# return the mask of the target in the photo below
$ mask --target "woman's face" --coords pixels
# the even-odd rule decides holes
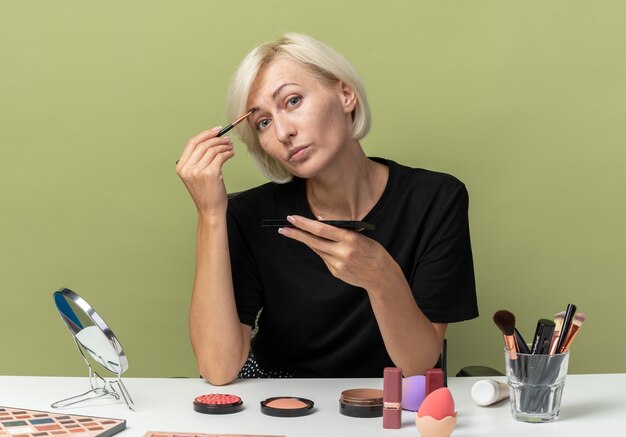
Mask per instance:
[[[322,83],[298,63],[289,59],[276,59],[263,68],[253,83],[248,99],[248,108],[259,108],[251,115],[249,120],[258,137],[260,143],[265,152],[278,161],[293,175],[304,178],[311,178],[326,169],[347,143],[354,142],[352,135],[352,112],[356,103],[356,98],[353,91],[340,82],[329,86]]]

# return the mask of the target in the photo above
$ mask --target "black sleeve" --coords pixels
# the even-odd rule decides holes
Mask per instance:
[[[245,231],[246,227],[244,224],[246,220],[244,214],[237,213],[237,209],[229,204],[227,216],[228,235],[231,266],[236,304],[239,317],[241,323],[249,325],[254,328],[255,321],[258,311],[263,307],[263,299],[262,288],[258,273],[257,266],[250,247],[250,243],[246,238]],[[247,229],[251,229],[248,225]]]
[[[472,254],[470,240],[468,214],[469,200],[467,190],[463,184],[455,185],[441,202],[442,206],[429,227],[430,231],[427,245],[417,262],[416,274],[411,285],[415,297],[419,307],[431,322],[442,323],[456,322],[477,317],[478,312]]]

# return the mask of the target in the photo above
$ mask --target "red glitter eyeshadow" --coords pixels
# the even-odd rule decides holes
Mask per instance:
[[[207,414],[226,414],[238,412],[243,408],[243,402],[240,397],[228,394],[206,394],[208,395],[203,395],[196,398],[193,403],[194,407],[194,411]]]

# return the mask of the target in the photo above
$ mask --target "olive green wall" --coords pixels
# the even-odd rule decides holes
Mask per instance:
[[[481,318],[448,329],[450,372],[472,363],[502,368],[502,338],[490,319],[495,310],[507,307],[517,315],[519,328],[530,340],[537,318],[552,316],[573,301],[588,318],[573,348],[571,372],[625,372],[626,348],[612,345],[625,326],[625,196],[626,5],[619,1],[321,1],[215,2],[211,1],[2,1],[0,5],[0,233],[1,333],[0,374],[49,375],[84,375],[85,370],[66,329],[54,309],[51,293],[64,285],[79,293],[97,309],[122,341],[130,360],[129,376],[197,376],[187,332],[187,315],[194,267],[195,209],[173,166],[187,139],[202,129],[227,122],[224,107],[229,76],[248,49],[285,31],[307,32],[346,54],[365,80],[375,122],[363,144],[367,153],[456,175],[468,185],[471,199],[470,217]],[[225,170],[228,189],[235,192],[263,182],[241,144]]]

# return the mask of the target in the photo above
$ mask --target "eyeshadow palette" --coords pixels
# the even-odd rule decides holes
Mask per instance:
[[[241,434],[216,434],[194,433],[173,433],[167,432],[149,431],[142,437],[286,437],[284,436],[273,435]]]
[[[112,436],[126,428],[126,421],[121,419],[115,419],[57,413],[0,406],[0,437],[66,437],[70,436],[83,437],[107,437]]]

